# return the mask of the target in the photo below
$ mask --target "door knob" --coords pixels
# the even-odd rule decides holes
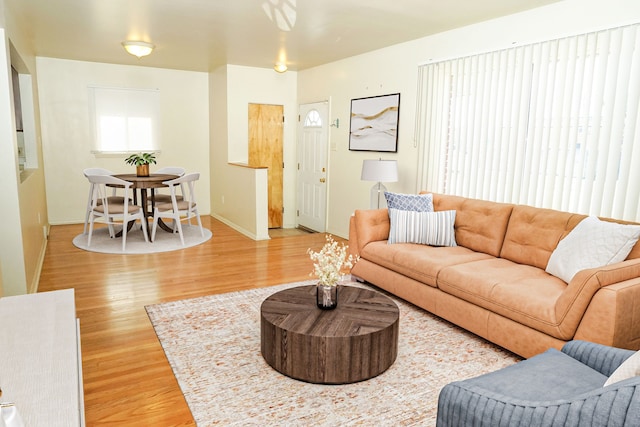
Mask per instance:
[[[320,182],[323,183],[326,181],[325,178],[320,178]]]

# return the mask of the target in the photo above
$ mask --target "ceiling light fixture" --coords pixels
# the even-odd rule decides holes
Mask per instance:
[[[286,64],[281,62],[279,62],[274,65],[274,70],[279,73],[283,73],[287,71],[288,68]]]
[[[139,41],[123,41],[122,44],[125,50],[130,54],[140,58],[148,55],[152,52],[155,47],[153,44],[145,42]]]

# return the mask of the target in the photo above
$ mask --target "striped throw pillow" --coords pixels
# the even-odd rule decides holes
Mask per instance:
[[[399,210],[400,209],[389,208],[390,224],[390,231],[388,241],[389,244],[400,243],[415,243],[436,246],[457,246],[454,227],[455,221],[456,211],[452,210],[431,212],[422,212]]]

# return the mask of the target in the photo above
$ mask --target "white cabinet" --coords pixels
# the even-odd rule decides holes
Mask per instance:
[[[31,427],[63,427],[84,426],[84,408],[79,325],[75,310],[74,289],[0,298],[0,386],[3,392],[2,400],[15,403],[26,426]]]

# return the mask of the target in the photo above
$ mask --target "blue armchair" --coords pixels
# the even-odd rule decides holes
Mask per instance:
[[[595,427],[614,426],[640,426],[640,377],[634,377],[603,387],[604,383],[617,367],[635,352],[582,341],[569,341],[560,351],[552,349],[516,364],[492,373],[446,385],[440,392],[438,404],[437,427],[558,426]]]

